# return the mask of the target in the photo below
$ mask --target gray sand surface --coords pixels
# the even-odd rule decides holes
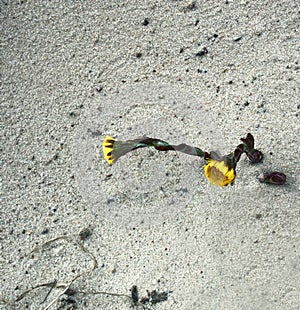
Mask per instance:
[[[300,303],[299,109],[299,1],[127,1],[16,1],[2,0],[0,4],[1,14],[1,197],[0,220],[0,307],[6,309],[298,309]],[[159,153],[152,150],[140,150],[121,159],[110,168],[101,156],[101,141],[106,134],[121,138],[132,138],[148,134],[175,143],[185,143],[229,153],[249,131],[253,134],[257,147],[266,155],[262,164],[253,165],[243,156],[238,166],[236,184],[222,189],[207,184],[200,159],[174,153]],[[256,176],[267,169],[283,171],[287,176],[287,183],[280,187],[258,183]],[[155,290],[168,300],[157,302],[141,298]],[[133,285],[138,288],[139,300],[135,306],[130,298]]]

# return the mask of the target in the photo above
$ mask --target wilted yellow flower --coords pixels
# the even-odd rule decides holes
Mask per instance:
[[[228,184],[232,184],[234,181],[236,176],[234,168],[231,167],[226,164],[224,160],[219,161],[214,159],[208,158],[207,163],[204,168],[207,179],[213,184],[217,186],[227,186]]]

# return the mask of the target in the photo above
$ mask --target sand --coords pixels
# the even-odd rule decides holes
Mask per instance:
[[[300,309],[299,141],[299,1],[127,1],[1,1],[1,187],[0,232],[0,307],[6,309],[186,309]],[[235,185],[221,188],[209,185],[203,174],[203,161],[181,154],[164,154],[149,150],[141,150],[124,157],[111,167],[103,160],[100,144],[107,133],[123,140],[148,134],[175,143],[183,142],[210,150],[219,150],[225,154],[231,151],[249,131],[254,135],[256,146],[266,155],[263,163],[252,166],[244,155],[238,165]],[[257,175],[268,170],[278,170],[288,175],[285,186],[274,186],[258,183]],[[131,298],[133,285],[137,287],[138,297]]]

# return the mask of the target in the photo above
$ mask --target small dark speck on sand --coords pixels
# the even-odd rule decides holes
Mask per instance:
[[[200,57],[208,54],[208,51],[206,47],[204,47],[201,51],[197,52],[195,56]]]
[[[145,18],[142,23],[143,26],[147,26],[149,23],[149,19],[147,18]]]

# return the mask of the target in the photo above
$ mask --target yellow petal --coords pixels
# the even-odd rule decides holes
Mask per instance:
[[[219,161],[211,159],[208,159],[206,164],[204,168],[207,179],[213,184],[217,186],[225,186],[234,182],[236,176],[235,171],[234,169],[227,166],[224,161]]]
[[[109,165],[113,164],[114,160],[114,158],[112,156],[113,147],[115,140],[115,139],[109,136],[106,136],[103,141],[102,145],[104,156]]]

